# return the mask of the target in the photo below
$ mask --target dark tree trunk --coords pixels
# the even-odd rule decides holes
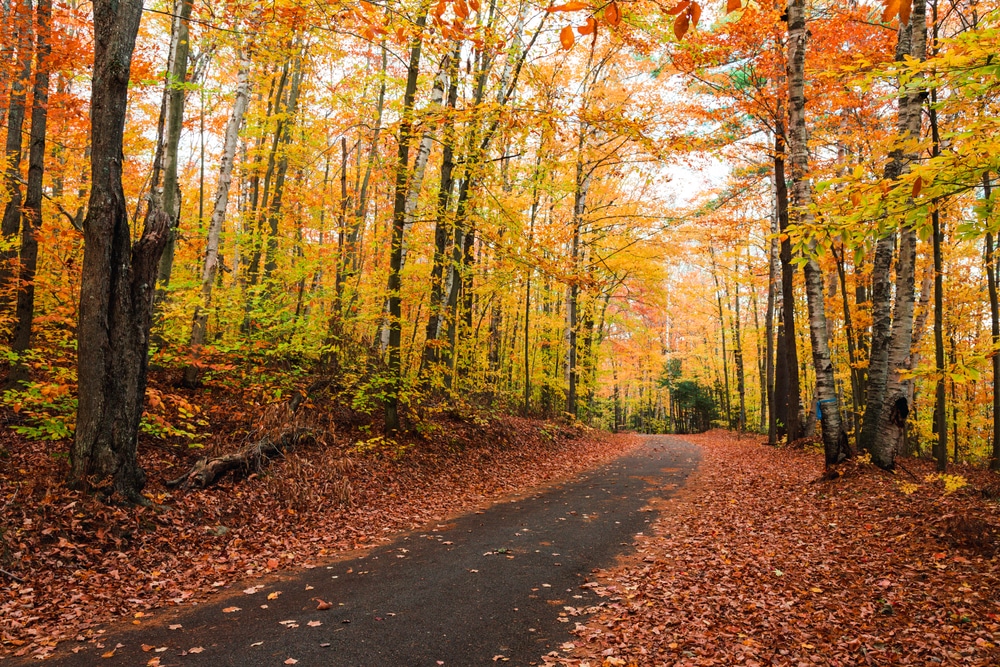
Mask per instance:
[[[34,310],[34,281],[37,264],[38,250],[37,234],[41,227],[42,216],[41,212],[47,118],[51,45],[49,41],[50,34],[51,0],[39,0],[36,17],[36,65],[29,146],[29,162],[28,177],[22,222],[22,232],[19,267],[19,288],[17,296],[16,320],[11,343],[14,353],[22,353],[30,349]],[[10,382],[19,382],[27,380],[27,366],[19,362],[11,370]]]
[[[14,273],[17,252],[13,248],[13,240],[21,226],[21,212],[23,201],[21,181],[21,167],[26,94],[30,81],[33,46],[32,33],[32,0],[22,0],[14,11],[18,37],[17,44],[18,68],[11,86],[7,111],[8,126],[5,147],[5,187],[11,195],[4,209],[0,230],[3,240],[12,242],[12,249],[0,252],[0,290],[4,291],[4,302],[8,304],[6,293]]]
[[[991,318],[991,332],[993,345],[1000,343],[1000,302],[998,302],[997,270],[993,233],[986,233],[986,268],[989,294]],[[994,354],[991,360],[993,375],[993,384],[992,401],[993,405],[992,426],[992,452],[990,460],[990,470],[1000,470],[1000,391],[997,391],[997,385],[1000,380],[1000,354]],[[991,195],[991,179],[988,171],[983,176],[984,199],[989,202]]]
[[[401,349],[401,287],[400,272],[401,268],[409,160],[409,151],[412,132],[412,116],[421,56],[422,42],[419,36],[412,41],[398,138],[397,159],[395,167],[395,187],[390,256],[390,269],[387,287],[389,302],[389,324],[388,369],[391,384],[384,403],[385,431],[391,433],[400,429],[399,410],[399,393],[402,382]],[[428,3],[423,2],[415,25],[422,30],[426,22]]]
[[[445,303],[444,280],[448,256],[447,251],[451,200],[453,187],[454,156],[455,134],[453,112],[456,107],[458,94],[458,69],[461,61],[460,54],[456,49],[450,62],[449,85],[446,101],[443,135],[442,162],[437,202],[434,239],[435,243],[431,276],[431,289],[429,315],[426,330],[422,362],[429,364],[436,364],[440,358],[438,342]]]
[[[112,490],[128,501],[138,502],[146,478],[137,460],[137,436],[144,400],[152,306],[157,267],[168,233],[169,218],[163,213],[149,217],[139,240],[132,245],[121,179],[123,158],[122,150],[131,60],[142,12],[142,0],[94,0],[94,61],[91,104],[91,191],[84,226],[84,250],[78,332],[78,409],[75,441],[71,450],[70,484],[86,488],[94,476],[99,485],[110,479]]]
[[[791,242],[787,235],[788,221],[788,193],[785,172],[785,158],[786,150],[783,123],[779,122],[775,137],[775,156],[774,163],[779,231],[782,235],[779,253],[781,269],[781,306],[778,349],[778,358],[776,362],[775,407],[778,420],[777,435],[779,439],[784,436],[790,442],[800,438],[799,412],[800,400],[799,373],[794,310],[794,267],[792,263]]]

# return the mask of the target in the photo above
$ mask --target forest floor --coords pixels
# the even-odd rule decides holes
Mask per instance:
[[[165,487],[164,480],[179,476],[200,456],[231,451],[255,435],[247,417],[256,408],[221,403],[204,408],[215,432],[205,449],[193,449],[144,436],[140,440],[140,461],[149,477],[145,494],[155,505],[146,508],[114,506],[64,487],[68,442],[30,441],[12,431],[19,417],[6,410],[0,436],[0,570],[0,657],[46,657],[60,641],[93,639],[110,620],[127,619],[139,626],[153,609],[205,601],[227,585],[330,559],[336,555],[384,543],[401,531],[414,529],[568,477],[615,458],[637,446],[638,440],[629,436],[611,436],[580,427],[474,411],[443,410],[420,421],[422,432],[392,442],[370,434],[377,426],[346,408],[314,410],[310,425],[322,432],[317,443],[298,449],[259,474],[241,480],[230,477],[208,490],[179,491]]]
[[[703,462],[676,497],[664,502],[658,520],[641,540],[636,554],[595,576],[604,599],[594,615],[576,626],[575,639],[547,656],[545,664],[590,667],[613,665],[797,665],[974,665],[983,667],[1000,665],[1000,508],[995,500],[1000,483],[996,475],[979,469],[955,467],[945,479],[935,475],[932,463],[907,459],[896,476],[859,461],[846,464],[835,481],[821,481],[822,456],[818,451],[768,447],[757,438],[716,431],[684,439],[702,446]]]

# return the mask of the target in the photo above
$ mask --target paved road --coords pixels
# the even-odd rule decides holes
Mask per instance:
[[[146,665],[151,658],[160,657],[160,665],[279,666],[291,657],[301,666],[387,667],[531,665],[569,637],[575,619],[559,621],[565,606],[586,607],[599,599],[590,590],[580,588],[593,569],[610,565],[618,555],[631,551],[634,534],[642,532],[655,515],[646,506],[650,498],[668,496],[694,470],[700,457],[697,448],[675,437],[648,436],[642,448],[572,482],[413,533],[352,560],[340,561],[296,573],[249,596],[242,593],[192,608],[168,622],[184,626],[170,631],[167,621],[112,637],[101,650],[89,644],[75,656],[64,649],[45,664],[76,666]],[[333,603],[332,610],[318,611],[314,597]],[[111,659],[99,657],[118,643],[123,644]],[[142,652],[141,644],[168,650]],[[282,591],[276,599],[266,599],[273,591]],[[241,611],[223,613],[235,605]]]

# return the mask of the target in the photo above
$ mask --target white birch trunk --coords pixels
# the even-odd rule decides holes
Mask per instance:
[[[202,275],[201,302],[196,308],[193,320],[191,339],[191,353],[196,362],[205,339],[212,292],[219,266],[219,247],[222,227],[228,204],[239,131],[248,106],[250,84],[249,80],[250,62],[243,57],[239,70],[234,107],[226,128],[224,146],[214,207],[209,226],[205,258]],[[185,384],[192,385],[197,382],[198,372],[196,364],[192,364],[185,369]]]
[[[809,170],[804,86],[805,55],[808,33],[806,29],[805,0],[791,0],[788,6],[788,79],[790,158],[793,184],[792,197],[794,206],[791,212],[795,224],[808,227],[814,223],[814,217],[810,209],[812,193],[808,174]],[[826,465],[836,464],[841,457],[841,415],[830,351],[824,296],[824,278],[822,270],[815,258],[816,242],[810,239],[809,248],[810,256],[804,268],[813,360],[816,377],[816,396],[820,410]]]

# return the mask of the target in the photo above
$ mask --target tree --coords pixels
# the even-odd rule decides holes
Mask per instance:
[[[94,1],[94,63],[91,102],[91,191],[84,226],[84,256],[81,280],[78,337],[78,381],[79,403],[75,439],[71,452],[70,484],[86,489],[94,476],[99,484],[109,480],[113,491],[129,502],[141,502],[145,475],[137,460],[138,429],[145,398],[148,347],[157,267],[168,234],[169,217],[161,213],[148,217],[139,240],[132,244],[122,184],[123,141],[131,63],[142,12],[142,0]]]

